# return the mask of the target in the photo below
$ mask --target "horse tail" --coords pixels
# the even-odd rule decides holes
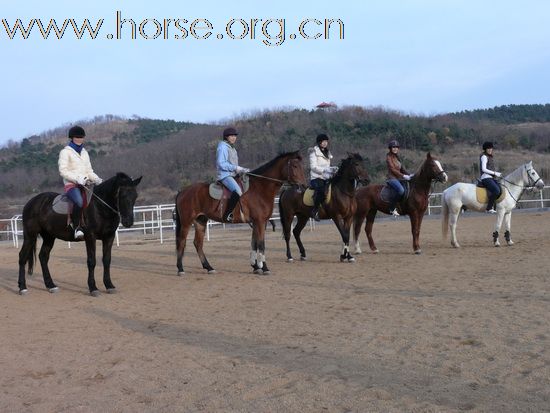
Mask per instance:
[[[445,195],[447,195],[443,191],[442,198],[442,221],[441,219],[442,227],[442,234],[443,240],[445,240],[447,236],[448,232],[449,222],[449,210]]]

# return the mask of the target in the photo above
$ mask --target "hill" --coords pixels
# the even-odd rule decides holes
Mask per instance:
[[[327,132],[331,138],[331,144],[337,160],[348,152],[358,152],[368,159],[368,168],[374,182],[383,180],[385,168],[384,159],[386,141],[394,137],[400,141],[406,166],[412,170],[419,164],[427,151],[431,151],[442,160],[453,181],[470,181],[477,176],[477,160],[481,143],[485,140],[496,141],[498,167],[504,171],[511,170],[522,162],[532,159],[543,178],[547,180],[550,174],[548,163],[550,152],[550,105],[510,105],[501,107],[441,115],[430,117],[406,114],[381,108],[345,107],[338,110],[282,110],[258,112],[229,121],[240,130],[238,146],[241,163],[248,167],[256,167],[272,158],[279,152],[311,146],[319,132]],[[86,146],[92,158],[94,168],[101,177],[108,177],[121,170],[135,176],[144,175],[140,193],[140,203],[171,202],[178,189],[184,185],[199,180],[214,180],[215,148],[224,125],[137,118],[126,119],[109,114],[81,122],[87,132]],[[0,191],[1,195],[0,215],[5,218],[35,193],[51,190],[61,191],[61,182],[57,170],[57,155],[66,142],[66,125],[0,148]]]

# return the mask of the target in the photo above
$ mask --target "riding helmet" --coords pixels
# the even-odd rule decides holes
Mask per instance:
[[[75,137],[84,137],[87,135],[86,134],[84,130],[81,126],[76,125],[72,127],[71,127],[68,132],[68,138],[71,139]]]
[[[323,141],[329,141],[329,137],[325,134],[318,134],[316,139],[316,143],[319,144]]]
[[[236,137],[238,134],[238,133],[236,129],[232,127],[231,127],[224,129],[223,133],[223,137],[224,139],[229,136],[235,135]]]
[[[389,142],[388,143],[388,148],[390,149],[394,147],[395,147],[399,148],[400,146],[398,141],[394,139]]]
[[[493,142],[487,141],[483,143],[482,148],[484,151],[491,148],[494,148]]]

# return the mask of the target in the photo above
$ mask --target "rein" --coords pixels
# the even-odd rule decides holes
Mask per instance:
[[[515,183],[510,181],[504,177],[499,178],[499,180],[503,181],[511,185],[521,188],[522,190],[520,194],[517,199],[513,196],[510,190],[507,185],[502,185],[508,192],[509,194],[516,203],[516,207],[520,206],[519,205],[519,202],[525,191],[526,190],[531,190],[535,188],[537,183],[537,182],[542,179],[540,177],[536,180],[532,180],[531,176],[527,173],[527,169],[525,169],[529,183],[530,184],[531,184],[532,181],[532,185],[528,185],[527,186],[518,184]]]
[[[92,192],[92,197],[96,198],[98,200],[104,205],[120,217],[120,212],[117,210],[116,210],[108,204],[100,197],[94,192]],[[83,188],[85,188],[87,192],[92,191],[86,187]],[[118,196],[118,189],[117,192],[117,205],[119,201]]]
[[[286,183],[292,184],[296,184],[298,183],[293,183],[287,180],[282,180],[261,175],[250,172],[247,172],[246,175],[248,175],[272,181],[283,184]],[[290,164],[291,160],[288,160],[287,165],[287,176],[290,177]]]

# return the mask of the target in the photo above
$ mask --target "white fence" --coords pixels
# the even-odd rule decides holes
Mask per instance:
[[[158,205],[136,206],[134,209],[134,225],[130,228],[119,227],[116,234],[116,240],[117,246],[120,245],[120,234],[128,232],[133,232],[142,233],[142,235],[150,237],[163,243],[166,238],[167,231],[172,232],[176,229],[173,217],[174,204],[162,204]],[[7,240],[12,241],[13,246],[18,248],[20,239],[22,236],[22,220],[21,215],[16,215],[9,219],[0,219],[0,240]],[[545,186],[543,190],[537,193],[525,192],[517,207],[539,208],[550,207],[550,186]],[[430,194],[427,214],[439,213],[441,208],[441,200],[442,192]],[[218,226],[225,228],[225,224],[220,223],[213,221],[208,221],[206,231],[206,238],[210,241],[210,233],[212,228]],[[278,198],[276,198],[274,212],[271,219],[276,220],[280,219],[278,211]],[[314,220],[310,220],[310,229],[313,230],[315,226]]]

